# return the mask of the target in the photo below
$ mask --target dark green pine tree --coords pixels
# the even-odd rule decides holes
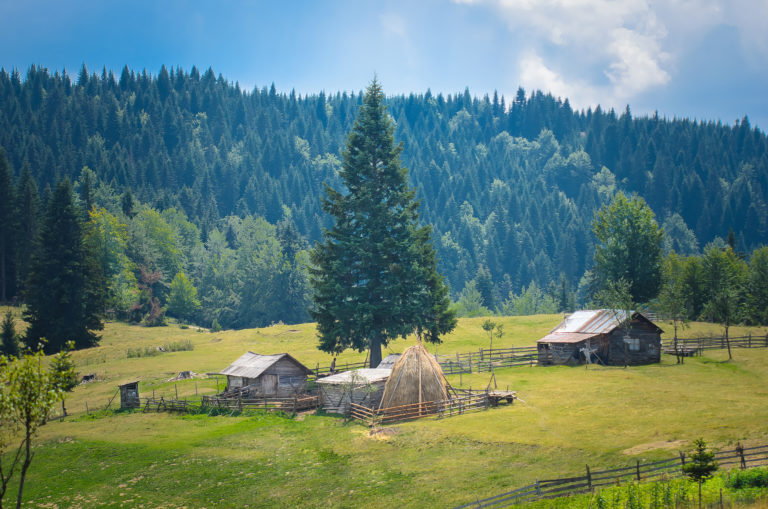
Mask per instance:
[[[376,367],[381,360],[381,348],[398,336],[404,337],[413,332],[431,342],[440,342],[439,336],[453,329],[456,322],[442,277],[437,273],[435,253],[430,240],[430,227],[419,226],[418,203],[407,181],[408,172],[400,163],[401,146],[394,142],[394,126],[383,103],[384,95],[375,78],[366,92],[353,128],[348,137],[340,175],[347,191],[346,195],[325,185],[326,197],[322,207],[336,220],[332,229],[324,231],[324,239],[312,252],[311,282],[315,290],[313,316],[317,323],[321,351],[339,353],[345,349],[370,350],[370,367]]]
[[[4,150],[0,147],[0,302],[7,302],[8,298],[12,296],[15,280],[13,273],[13,266],[14,258],[13,253],[14,241],[13,237],[15,220],[14,207],[14,191],[12,174]]]
[[[64,348],[68,341],[74,341],[75,348],[86,348],[96,345],[101,338],[93,332],[104,327],[99,313],[103,308],[103,279],[94,255],[86,251],[83,240],[82,210],[75,204],[70,182],[66,180],[57,185],[47,205],[36,250],[32,258],[26,291],[26,309],[23,315],[29,324],[25,339],[27,345],[33,348],[42,337],[47,340],[44,347],[46,353],[55,353]]]
[[[10,309],[5,315],[0,326],[0,355],[11,356],[18,357],[20,349],[19,350],[18,337],[15,328],[15,322]]]
[[[38,214],[40,207],[40,199],[37,185],[31,174],[29,166],[25,164],[17,186],[16,195],[16,213],[17,219],[15,244],[17,283],[17,288],[23,290],[27,277],[31,258],[35,247],[38,230]]]

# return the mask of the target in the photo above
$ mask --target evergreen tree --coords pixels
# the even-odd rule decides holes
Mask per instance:
[[[402,146],[394,143],[394,126],[383,103],[384,95],[375,78],[366,91],[355,125],[349,135],[340,176],[348,192],[344,194],[326,185],[324,208],[335,220],[334,226],[325,232],[325,239],[312,251],[312,283],[315,289],[313,317],[317,322],[321,350],[334,354],[348,348],[370,349],[370,367],[376,367],[381,360],[381,348],[394,338],[416,332],[419,337],[424,333],[427,341],[439,342],[439,335],[452,330],[456,323],[442,278],[437,273],[436,262],[430,240],[430,228],[418,225],[418,203],[407,181],[407,169],[402,167],[399,158]]]
[[[24,165],[16,193],[16,210],[17,220],[16,227],[15,247],[17,275],[17,287],[23,290],[27,278],[30,262],[36,243],[38,232],[38,219],[40,204],[40,199],[36,182],[31,175],[29,165]]]
[[[104,328],[99,314],[103,308],[103,277],[94,256],[85,249],[83,241],[83,229],[79,207],[75,204],[70,182],[66,180],[57,185],[47,206],[41,230],[40,241],[32,259],[26,293],[27,308],[23,315],[29,323],[25,339],[27,346],[33,346],[44,337],[47,341],[43,347],[47,353],[59,352],[69,341],[74,341],[75,348],[84,348],[96,345],[101,338],[93,332]]]
[[[698,493],[699,509],[701,509],[701,503],[702,499],[701,486],[704,481],[712,477],[713,473],[718,469],[718,465],[715,459],[715,454],[707,449],[706,442],[700,438],[693,441],[694,449],[689,457],[690,461],[683,465],[683,472],[692,480],[698,483]]]
[[[15,278],[12,271],[12,267],[14,259],[13,253],[15,216],[14,211],[14,191],[11,171],[4,150],[0,147],[0,302],[7,302],[15,285]]]
[[[19,354],[19,347],[17,334],[15,328],[15,324],[13,316],[10,310],[9,310],[4,317],[1,325],[0,326],[0,355],[17,357]]]

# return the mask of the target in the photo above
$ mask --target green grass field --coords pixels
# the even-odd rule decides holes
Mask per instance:
[[[626,369],[609,367],[516,367],[496,371],[496,386],[516,390],[522,400],[513,405],[441,420],[430,418],[374,431],[331,415],[298,416],[258,415],[231,417],[186,416],[133,412],[93,412],[106,405],[120,383],[139,379],[141,395],[191,396],[216,392],[215,378],[168,382],[178,371],[189,370],[202,374],[221,370],[246,350],[262,353],[288,352],[309,366],[329,364],[331,357],[317,350],[312,324],[213,333],[178,327],[148,328],[108,323],[100,347],[74,353],[80,374],[95,373],[99,381],[77,387],[66,401],[71,417],[42,426],[25,494],[25,506],[34,507],[386,507],[450,507],[530,483],[536,479],[582,473],[585,463],[595,467],[625,466],[638,459],[650,460],[673,455],[700,436],[716,447],[768,442],[768,349],[734,350],[734,360],[727,363],[725,351],[713,351],[677,366],[673,357],[664,356],[661,364]],[[495,346],[531,345],[559,322],[561,315],[543,316],[493,318],[504,324],[505,335]],[[438,353],[476,350],[489,345],[479,318],[461,320],[456,330],[437,349]],[[127,358],[127,350],[190,340],[194,350],[165,353],[150,357]],[[477,388],[488,386],[490,373],[448,377],[451,384]],[[687,336],[720,332],[717,326],[697,324],[682,333]],[[336,364],[364,359],[365,354],[348,352]],[[401,351],[412,343],[413,339],[393,341],[391,351]],[[754,335],[765,335],[765,329],[750,329]],[[733,328],[732,336],[748,330]],[[85,415],[86,403],[93,414]]]

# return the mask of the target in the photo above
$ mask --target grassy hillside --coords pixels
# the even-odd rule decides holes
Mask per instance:
[[[101,347],[73,354],[81,373],[96,373],[100,381],[75,388],[66,403],[73,416],[44,426],[37,442],[26,499],[45,506],[210,507],[333,507],[451,506],[528,483],[535,479],[582,472],[584,465],[620,466],[636,460],[669,456],[699,436],[718,446],[768,441],[768,385],[768,349],[735,350],[731,363],[723,350],[678,365],[667,355],[661,364],[626,369],[598,367],[526,367],[497,370],[496,385],[516,390],[522,401],[512,406],[442,420],[430,419],[392,426],[374,433],[359,424],[347,424],[335,416],[311,415],[296,418],[268,415],[232,417],[182,416],[132,412],[84,414],[86,401],[90,409],[104,407],[119,383],[139,379],[141,394],[190,394],[216,391],[214,378],[167,382],[179,370],[203,373],[220,370],[246,350],[264,353],[289,352],[307,365],[328,364],[331,357],[316,350],[313,325],[281,326],[243,331],[199,332],[174,326],[154,329],[109,323]],[[559,322],[559,315],[496,319],[505,325],[504,346],[531,344]],[[437,349],[442,354],[488,346],[481,319],[467,319]],[[126,358],[129,348],[154,346],[189,340],[195,349],[138,358]],[[489,382],[489,373],[449,377],[452,384],[484,388]],[[695,324],[685,335],[719,331],[706,324]],[[347,353],[338,362],[362,360],[365,354]],[[402,351],[411,341],[395,341],[392,351]],[[752,329],[754,334],[765,334],[765,329]]]

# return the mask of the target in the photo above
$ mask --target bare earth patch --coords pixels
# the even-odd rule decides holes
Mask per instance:
[[[690,441],[682,440],[677,440],[673,441],[659,441],[646,443],[637,445],[622,451],[623,454],[628,455],[636,455],[653,450],[662,449],[678,449],[690,445]]]

